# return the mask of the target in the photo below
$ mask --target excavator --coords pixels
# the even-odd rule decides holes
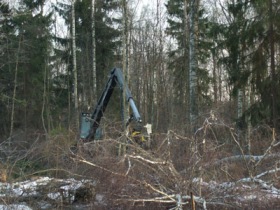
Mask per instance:
[[[133,99],[131,92],[127,86],[128,85],[124,85],[124,80],[122,70],[119,68],[113,68],[110,73],[109,78],[97,103],[93,112],[91,113],[81,113],[81,120],[80,141],[85,142],[93,141],[96,139],[100,139],[102,134],[101,134],[99,126],[104,113],[109,102],[116,85],[121,91],[125,91],[126,99],[131,109],[132,113],[125,123],[126,127],[133,121],[135,122],[130,135],[132,138],[137,136],[138,140],[140,135],[140,141],[145,141],[144,136],[141,136],[142,124],[142,120],[136,105]]]

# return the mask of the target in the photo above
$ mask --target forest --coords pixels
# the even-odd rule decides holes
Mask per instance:
[[[45,0],[0,0],[0,209],[166,209],[171,210],[200,209],[280,209],[280,20],[280,0]],[[115,90],[100,123],[102,138],[86,142],[80,140],[81,113],[92,113],[110,75],[110,71],[115,68],[122,69],[125,83],[129,88],[142,118],[141,141],[131,134],[131,128],[124,125],[131,112],[123,91]],[[16,188],[29,180],[45,180],[49,184],[36,184],[37,188],[22,188],[20,193],[16,195]],[[64,186],[79,186],[71,190]],[[151,124],[152,132],[147,129]]]

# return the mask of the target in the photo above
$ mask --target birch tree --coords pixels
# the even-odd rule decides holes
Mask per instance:
[[[128,131],[126,127],[126,120],[127,120],[129,116],[128,108],[127,104],[125,87],[127,86],[128,78],[128,13],[127,0],[122,0],[122,25],[123,29],[122,34],[122,59],[123,75],[124,81],[123,79],[122,96],[122,103],[123,121],[123,125],[125,133],[122,144],[119,145],[119,155],[124,154],[126,149],[126,140],[128,133]]]
[[[198,7],[197,9],[198,4],[198,0],[190,0],[190,5],[189,24],[190,26],[189,31],[189,105],[189,116],[191,129],[195,129],[196,123],[198,117],[198,113],[197,92],[197,69],[198,67],[196,53],[196,30],[195,32],[196,27],[195,27],[197,19],[196,18]],[[185,6],[187,3],[187,1],[185,1]]]
[[[79,130],[79,118],[78,101],[78,76],[77,71],[76,54],[76,41],[75,24],[75,0],[72,0],[71,14],[72,20],[72,55],[74,80],[74,103],[76,123],[76,129]]]

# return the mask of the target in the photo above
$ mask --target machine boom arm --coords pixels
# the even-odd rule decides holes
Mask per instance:
[[[100,98],[99,99],[93,113],[91,115],[86,113],[82,113],[81,134],[80,136],[82,140],[90,141],[88,140],[94,140],[94,138],[96,131],[99,126],[101,119],[102,118],[112,94],[117,84],[121,90],[125,92],[126,96],[126,100],[129,104],[132,110],[132,115],[128,121],[127,124],[132,120],[134,120],[138,123],[141,123],[141,118],[130,91],[127,86],[126,84],[124,88],[124,82],[123,75],[121,69],[117,68],[113,68],[111,72],[109,78]]]

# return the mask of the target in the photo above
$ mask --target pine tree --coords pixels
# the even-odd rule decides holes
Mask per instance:
[[[252,78],[255,90],[260,96],[261,100],[256,101],[252,106],[251,110],[253,123],[259,123],[260,121],[264,121],[276,129],[279,129],[279,113],[280,105],[279,96],[279,91],[276,91],[280,88],[279,77],[280,74],[275,54],[277,48],[280,45],[278,36],[280,28],[279,21],[279,10],[277,10],[278,3],[274,1],[269,0],[267,1],[252,1],[251,3],[255,16],[254,22],[250,29],[252,44],[256,45],[252,58],[252,63],[253,67],[252,74]]]
[[[182,107],[187,107],[188,101],[188,79],[181,79],[184,78],[188,78],[189,76],[187,64],[188,64],[188,34],[187,19],[185,18],[187,15],[185,10],[188,10],[184,6],[184,1],[173,0],[169,0],[166,5],[168,16],[167,23],[168,21],[168,26],[166,30],[166,33],[173,38],[176,42],[176,49],[169,50],[168,54],[170,62],[168,63],[170,71],[173,71],[169,73],[173,74],[174,79],[173,84],[174,98],[171,100],[174,101],[172,105],[175,107],[177,117],[175,115],[174,123],[177,125],[186,117],[180,118],[181,114],[177,113],[185,113],[185,110],[182,109]]]
[[[11,13],[9,18],[5,19],[3,27],[7,34],[6,47],[7,51],[4,51],[3,58],[9,59],[9,63],[3,62],[4,66],[0,69],[11,73],[12,77],[5,77],[8,78],[15,78],[9,83],[10,87],[9,90],[14,90],[13,94],[9,93],[8,98],[13,96],[14,106],[7,106],[9,107],[13,107],[14,117],[11,117],[13,122],[11,128],[25,128],[25,129],[34,127],[40,128],[42,125],[41,113],[42,109],[44,78],[44,71],[48,66],[48,56],[52,45],[50,41],[51,39],[49,28],[51,21],[52,13],[44,14],[43,8],[44,1],[35,1],[22,1],[21,7],[13,13]],[[15,79],[16,71],[17,73],[17,79]]]
[[[77,68],[78,72],[77,77],[78,80],[77,85],[78,90],[77,91],[81,101],[80,107],[80,111],[92,111],[95,105],[95,101],[92,99],[98,99],[100,93],[103,88],[104,84],[107,79],[108,72],[113,67],[115,63],[120,63],[121,59],[120,54],[121,54],[118,50],[121,42],[120,38],[121,32],[115,27],[121,22],[116,18],[111,16],[111,11],[116,11],[119,7],[118,2],[114,0],[105,1],[99,0],[83,0],[81,1],[75,1],[75,26],[77,54]],[[71,39],[68,37],[56,37],[57,45],[55,52],[57,63],[60,59],[66,66],[66,71],[60,72],[54,79],[57,97],[58,96],[63,93],[64,97],[59,97],[57,105],[64,108],[67,103],[67,91],[71,107],[74,105],[73,94],[74,81],[73,72],[73,61],[70,48],[71,44]],[[58,3],[53,6],[55,11],[64,18],[65,22],[68,27],[72,25],[71,18],[71,5],[62,3]],[[69,109],[70,113],[73,113],[70,107]],[[93,19],[95,23],[91,23]]]
[[[275,38],[279,27],[279,11],[273,9],[274,7],[271,1],[239,1],[234,5],[230,5],[229,10],[232,14],[243,13],[243,15],[235,24],[240,24],[234,28],[240,28],[237,32],[240,36],[236,36],[236,32],[226,35],[226,37],[232,37],[232,39],[227,42],[231,45],[237,45],[231,49],[240,49],[235,53],[239,55],[235,60],[239,60],[240,65],[239,67],[243,71],[230,72],[230,78],[235,90],[239,87],[246,86],[246,82],[250,77],[253,94],[257,95],[256,100],[242,116],[242,120],[239,115],[239,121],[245,123],[244,117],[250,116],[252,123],[255,125],[261,122],[267,123],[273,127],[277,128],[277,121],[278,115],[277,110],[279,109],[278,102],[278,94],[276,90],[279,88],[278,75],[276,67],[274,51],[275,52],[274,46],[279,46]],[[228,27],[234,27],[232,25]]]
[[[223,59],[227,67],[229,75],[230,84],[233,85],[233,94],[237,99],[237,114],[236,119],[238,119],[237,129],[238,131],[238,138],[241,142],[241,120],[244,110],[244,89],[247,83],[248,75],[248,71],[245,70],[245,58],[246,34],[245,28],[247,23],[245,15],[249,6],[241,1],[237,0],[227,4],[228,11],[229,15],[228,20],[230,20],[228,27],[224,30],[225,34],[224,35],[225,39],[224,46],[228,53],[228,56]]]
[[[13,18],[15,14],[12,11],[9,7],[9,5],[1,2],[0,5],[0,14],[1,18],[0,25],[1,34],[0,39],[0,64],[1,62],[0,69],[0,113],[1,117],[0,122],[0,131],[3,135],[9,133],[10,120],[11,118],[10,113],[11,115],[10,105],[13,94],[14,85],[13,84],[14,72],[16,60],[17,38],[15,32],[15,27],[13,23]]]
[[[176,47],[172,50],[168,52],[170,60],[169,65],[169,69],[173,69],[171,73],[174,78],[174,106],[179,106],[175,109],[180,113],[185,113],[187,108],[188,111],[191,105],[190,96],[190,91],[189,87],[190,83],[190,69],[189,46],[190,38],[189,33],[190,29],[189,25],[191,8],[188,1],[169,0],[166,5],[168,16],[168,26],[166,30],[167,34],[171,36],[176,42]],[[209,94],[209,88],[210,78],[208,74],[208,70],[205,68],[205,64],[210,55],[209,49],[211,46],[211,40],[207,37],[210,31],[207,27],[209,20],[203,15],[204,11],[203,7],[197,8],[199,1],[195,1],[194,5],[197,10],[194,16],[195,25],[194,34],[196,37],[194,48],[197,58],[196,78],[198,78],[195,83],[197,92],[196,94],[197,106],[192,105],[192,107],[196,107],[197,110],[207,104],[212,103]],[[180,118],[183,114],[179,114],[176,118],[179,124],[183,119]],[[185,110],[178,111],[184,106]],[[190,118],[189,114],[188,118]]]

